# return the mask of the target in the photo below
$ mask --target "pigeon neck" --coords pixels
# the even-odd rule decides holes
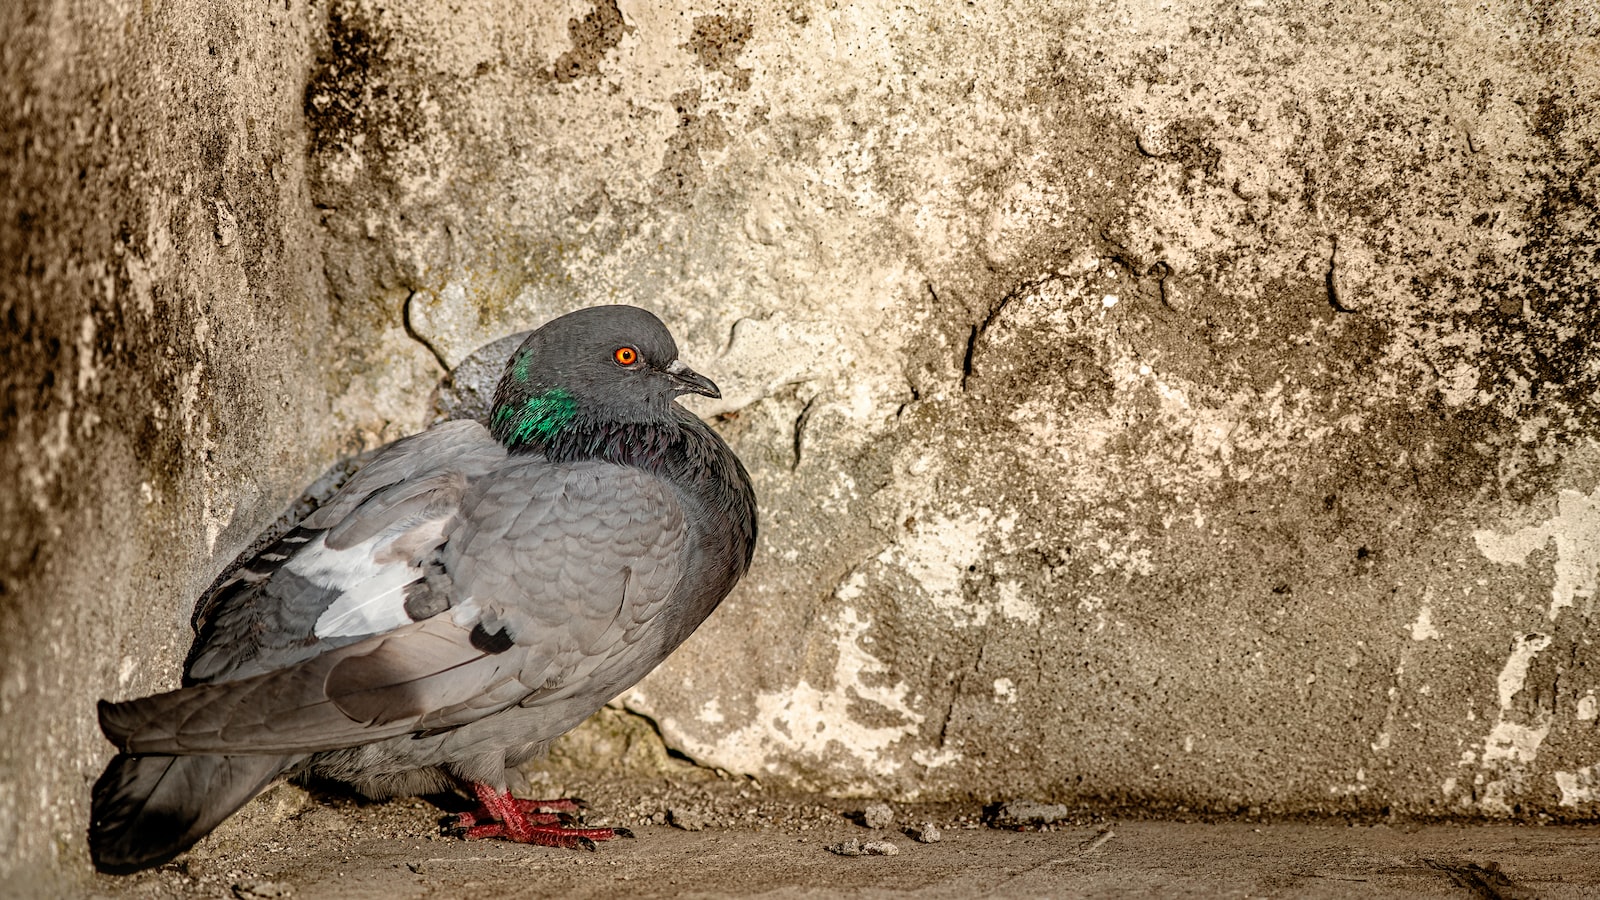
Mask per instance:
[[[598,417],[564,389],[555,388],[499,403],[491,412],[489,426],[495,437],[512,453],[536,453],[558,462],[598,459],[660,471],[672,446],[681,440],[681,428],[678,422],[646,423],[625,423]]]
[[[674,447],[682,442],[681,430],[669,424],[605,422],[585,420],[580,417],[567,428],[528,448],[542,453],[554,462],[572,462],[584,460],[598,460],[665,473]]]
[[[499,403],[492,409],[489,425],[494,436],[510,450],[536,449],[568,430],[578,415],[578,404],[571,393],[561,388],[554,388],[543,392]]]

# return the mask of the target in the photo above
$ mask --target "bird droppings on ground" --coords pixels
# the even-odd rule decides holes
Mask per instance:
[[[938,843],[943,837],[942,829],[930,821],[907,827],[904,832],[916,842],[927,844]]]
[[[279,900],[293,896],[294,892],[292,886],[281,882],[270,881],[263,879],[246,879],[235,883],[232,887],[233,894],[240,900]]]
[[[859,839],[852,838],[847,840],[827,845],[824,849],[836,855],[853,857],[862,855],[861,843]]]
[[[1110,827],[1102,829],[1092,838],[1081,845],[1080,850],[1085,853],[1096,851],[1105,845],[1109,840],[1115,836],[1115,832]]]

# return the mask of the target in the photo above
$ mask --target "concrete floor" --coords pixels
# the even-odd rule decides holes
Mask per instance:
[[[953,806],[899,809],[895,826],[872,831],[857,822],[861,802],[771,797],[760,792],[675,785],[595,801],[590,819],[629,825],[638,838],[604,843],[596,852],[555,850],[494,841],[466,842],[439,833],[440,808],[414,799],[373,805],[281,787],[262,798],[173,865],[126,878],[92,876],[82,892],[97,897],[371,898],[377,900],[418,898],[789,897],[1498,897],[1583,898],[1600,896],[1600,828],[1575,826],[1295,823],[1191,823],[1108,819],[1020,832],[981,826],[978,811]],[[829,845],[848,840],[889,840],[895,855],[848,857],[829,852]],[[938,843],[917,843],[900,828],[927,820],[941,826]],[[705,828],[689,832],[665,823],[668,810]]]

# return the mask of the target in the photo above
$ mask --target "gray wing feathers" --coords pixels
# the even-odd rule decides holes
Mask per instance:
[[[685,535],[683,511],[670,487],[647,473],[600,463],[555,466],[536,458],[503,466],[490,477],[472,481],[441,478],[434,488],[374,493],[386,513],[343,532],[358,541],[372,540],[373,520],[459,510],[439,552],[452,583],[451,610],[344,646],[324,645],[317,656],[250,677],[203,684],[126,703],[101,705],[102,729],[127,753],[305,753],[344,748],[416,732],[455,728],[511,706],[594,692],[596,706],[658,663],[666,650],[642,643],[642,625],[661,614],[679,580]],[[329,540],[343,523],[330,525]]]
[[[299,526],[199,602],[196,619],[197,639],[186,670],[186,684],[247,677],[299,663],[329,648],[364,635],[351,633],[324,644],[316,640],[317,624],[333,605],[353,610],[376,603],[392,605],[397,616],[406,599],[397,583],[423,577],[431,590],[439,578],[421,561],[447,539],[470,479],[488,473],[506,458],[503,449],[479,424],[471,422],[452,422],[398,442],[355,475],[328,503],[302,521]],[[396,566],[403,578],[372,579],[375,570]],[[359,614],[344,631],[359,630]]]
[[[456,513],[467,486],[466,476],[458,471],[447,471],[397,485],[387,487],[367,497],[352,513],[330,527],[325,536],[326,547],[336,550],[345,550],[367,542],[383,543],[386,556],[378,555],[377,562],[401,561],[418,558],[429,549],[429,538],[434,546],[442,542],[442,535],[436,532],[422,540],[406,540],[419,524],[431,522],[448,522]]]
[[[329,673],[327,693],[343,715],[374,728],[400,723],[406,732],[459,726],[516,703],[529,692],[521,678],[527,653],[517,646],[498,654],[473,647],[470,633],[447,621],[431,620],[418,629],[384,637],[376,651],[344,660]]]
[[[451,468],[461,471],[486,470],[505,458],[504,449],[478,422],[468,420],[445,423],[418,434],[399,440],[355,475],[333,498],[303,520],[302,527],[323,530],[331,528],[347,518],[370,497],[388,487],[424,478],[438,470],[440,461],[450,462]]]
[[[96,866],[105,872],[124,873],[159,864],[187,849],[264,788],[294,761],[290,758],[265,755],[231,756],[132,756],[118,754],[94,786],[89,842]]]
[[[426,728],[461,724],[495,710],[481,700],[517,674],[510,661],[471,646],[470,632],[441,617],[323,654],[299,665],[240,680],[201,685],[120,704],[101,704],[101,729],[124,752],[138,754],[251,753],[302,753],[342,748]],[[500,708],[515,702],[526,692],[515,690]]]

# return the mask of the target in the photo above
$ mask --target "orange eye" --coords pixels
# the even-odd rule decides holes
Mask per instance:
[[[630,366],[634,364],[637,360],[637,352],[631,347],[624,346],[615,350],[613,354],[615,361],[621,365]]]

